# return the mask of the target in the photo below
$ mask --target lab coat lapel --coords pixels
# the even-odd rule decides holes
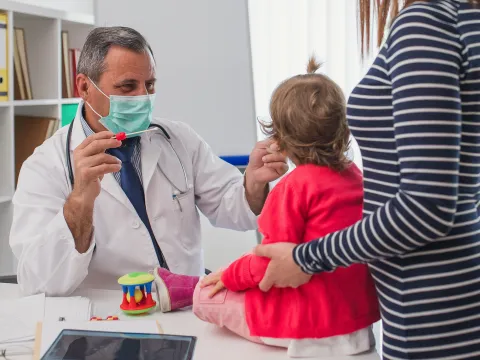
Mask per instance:
[[[116,180],[112,174],[108,174],[103,177],[101,184],[102,190],[106,191],[121,203],[135,213],[136,211],[121,187]],[[73,150],[84,141],[86,137],[81,122],[81,112],[84,105],[83,101],[78,105],[76,116],[74,122],[72,131],[72,135],[70,145],[70,157],[72,161],[72,166],[74,166],[73,161]]]
[[[142,165],[143,181],[145,192],[147,192],[148,186],[152,181],[152,179],[157,168],[168,183],[172,186],[178,187],[182,191],[188,191],[188,186],[186,183],[183,169],[178,156],[184,155],[179,144],[174,145],[178,154],[174,151],[165,137],[158,132],[150,132],[143,135],[141,144],[142,148]],[[175,140],[172,138],[172,142],[175,144]],[[183,160],[183,164],[187,161]]]
[[[156,168],[160,157],[162,152],[162,148],[152,139],[152,134],[155,132],[152,132],[141,135],[141,153],[143,185],[146,194],[149,185],[151,181]],[[161,137],[158,134],[157,137]]]
[[[107,192],[116,199],[122,204],[128,208],[136,215],[136,211],[128,198],[118,182],[116,180],[113,174],[108,174],[104,176],[101,182],[102,191],[103,190]]]

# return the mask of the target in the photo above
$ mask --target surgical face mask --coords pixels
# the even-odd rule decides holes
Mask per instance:
[[[104,117],[94,110],[91,105],[87,102],[86,103],[96,115],[100,116],[100,123],[111,132],[115,134],[122,132],[129,133],[147,130],[151,123],[152,118],[152,114],[155,98],[155,94],[151,94],[135,96],[124,96],[112,95],[108,96],[90,79],[89,79],[92,83],[103,95],[109,99],[110,103],[110,107],[109,114]]]

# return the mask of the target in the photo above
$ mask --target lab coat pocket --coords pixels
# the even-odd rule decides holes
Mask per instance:
[[[190,189],[188,192],[184,193],[173,192],[172,195],[172,200],[175,212],[176,211],[182,213],[189,210],[189,209],[192,205],[190,202],[190,198],[191,196],[193,201],[193,193]],[[195,206],[194,200],[193,202],[193,206]],[[192,196],[189,195],[192,194]]]
[[[174,207],[177,212],[183,212],[182,201],[182,199],[185,197],[182,195],[173,194],[172,196],[172,200],[174,204]]]
[[[188,249],[195,245],[196,241],[199,237],[198,232],[198,227],[195,222],[197,218],[194,192],[191,190],[185,193],[181,194],[172,193],[172,208],[174,215],[175,222],[175,227],[177,231],[177,239],[179,239],[183,247]]]

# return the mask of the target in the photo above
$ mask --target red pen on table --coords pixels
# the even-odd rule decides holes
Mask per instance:
[[[153,128],[145,130],[131,133],[120,132],[113,136],[112,138],[114,138],[120,141],[122,141],[133,135],[138,135],[146,132],[158,130],[157,128]]]

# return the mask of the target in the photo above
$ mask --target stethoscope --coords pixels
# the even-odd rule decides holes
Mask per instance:
[[[185,194],[190,190],[187,174],[184,166],[176,150],[171,142],[171,138],[167,131],[160,125],[156,124],[151,124],[149,129],[154,128],[159,129],[161,134],[166,140],[175,154],[182,169],[184,178],[185,186],[184,190],[176,186],[165,173],[159,165],[156,165],[160,171],[165,178],[175,190],[172,196],[173,200],[177,201],[181,211],[182,210],[177,196]],[[70,153],[70,146],[73,126],[75,118],[73,119],[70,125],[67,133],[66,146],[65,152],[69,179],[72,189],[74,185],[74,177],[73,170]]]

